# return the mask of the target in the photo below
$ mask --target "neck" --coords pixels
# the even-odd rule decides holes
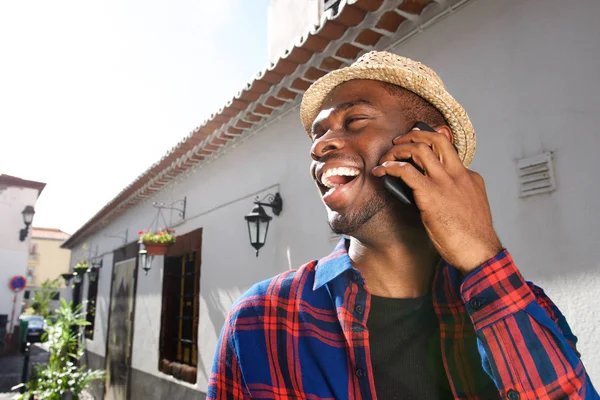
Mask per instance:
[[[439,257],[428,236],[421,222],[402,227],[386,227],[385,224],[375,223],[375,229],[368,233],[364,232],[351,238],[348,253],[354,267],[358,269],[364,277],[371,294],[382,297],[399,298],[413,298],[423,296],[430,292],[433,273]]]

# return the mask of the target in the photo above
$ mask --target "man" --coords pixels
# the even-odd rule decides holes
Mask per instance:
[[[474,131],[465,110],[448,94],[437,74],[420,63],[386,52],[370,52],[349,67],[332,72],[318,80],[306,91],[301,108],[302,122],[311,139],[311,175],[320,191],[332,230],[349,238],[341,241],[331,255],[253,286],[231,309],[219,341],[207,397],[217,399],[501,399],[598,399],[575,348],[576,339],[561,313],[542,290],[524,280],[494,231],[484,183],[479,175],[467,169],[475,149]],[[388,175],[403,180],[413,192],[413,205],[396,200],[384,187],[381,177]],[[433,126],[436,132],[411,129],[418,121]]]

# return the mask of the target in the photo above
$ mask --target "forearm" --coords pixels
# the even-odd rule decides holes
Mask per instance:
[[[523,278],[514,264],[508,251],[503,251],[475,270],[464,279],[461,288],[461,295],[466,306],[478,338],[482,358],[491,365],[492,376],[504,397],[518,392],[520,398],[550,398],[597,399],[598,395],[593,388],[574,346],[574,340],[567,340],[567,336],[572,336],[563,317],[560,322],[557,315],[562,316],[542,291],[537,294]]]

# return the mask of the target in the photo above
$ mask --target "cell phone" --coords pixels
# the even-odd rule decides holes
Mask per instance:
[[[403,181],[399,178],[388,175],[384,175],[382,178],[384,186],[393,196],[403,203],[416,206],[412,189]],[[417,122],[411,130],[419,129],[424,131],[435,132],[433,128],[422,122]],[[408,160],[401,160],[408,162],[420,170],[420,168],[416,165],[412,159]]]

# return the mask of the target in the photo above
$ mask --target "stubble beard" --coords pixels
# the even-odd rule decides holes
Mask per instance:
[[[377,214],[392,204],[393,198],[385,189],[376,192],[366,201],[366,205],[360,209],[351,211],[343,215],[338,213],[328,219],[328,223],[331,229],[335,234],[342,235],[350,235],[362,228]]]

